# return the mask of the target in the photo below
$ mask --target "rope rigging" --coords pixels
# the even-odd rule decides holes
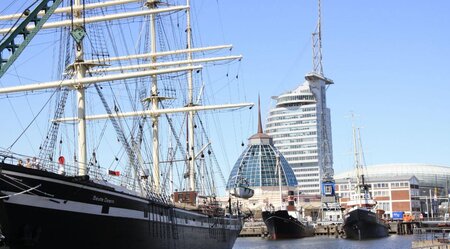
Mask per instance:
[[[95,84],[94,86],[103,104],[105,109],[110,116],[109,120],[110,120],[118,136],[119,140],[122,144],[128,156],[129,161],[134,171],[136,178],[139,179],[142,168],[138,160],[138,155],[135,154],[135,152],[130,145],[130,144],[117,119],[112,116],[113,113],[108,104],[98,84]],[[131,135],[130,140],[131,140],[131,144],[135,143]],[[138,180],[138,184],[141,189],[142,187],[140,181]]]
[[[7,149],[7,150],[11,150],[12,148],[20,139],[31,126],[35,121],[40,114],[41,114],[44,109],[48,104],[51,100],[53,96],[57,92],[57,88],[56,90],[54,90],[50,97],[48,99],[39,111],[33,118],[27,126],[15,140]]]
[[[131,33],[127,32],[131,25],[138,25],[144,23],[128,21],[108,22],[103,26],[92,24],[74,24],[74,19],[90,17],[90,13],[85,11],[86,0],[70,0],[70,12],[61,14],[61,18],[68,17],[71,21],[71,26],[58,30],[61,32],[59,48],[60,55],[67,54],[55,58],[59,63],[57,74],[64,80],[74,78],[75,62],[87,69],[87,77],[109,75],[105,72],[89,70],[93,67],[107,67],[111,64],[128,66],[132,61],[109,61],[110,52],[118,56],[125,52],[130,55],[130,50],[148,50],[148,42],[138,43],[134,47],[129,46]],[[125,168],[130,171],[134,171],[135,185],[141,184],[140,176],[152,162],[151,156],[153,152],[148,148],[153,135],[147,132],[151,125],[148,117],[143,116],[132,119],[125,119],[111,118],[105,123],[89,123],[87,137],[100,137],[100,140],[84,140],[88,150],[88,160],[83,160],[83,155],[79,155],[79,161],[88,166],[88,170],[100,170],[99,161],[103,162],[105,154],[100,153],[107,137],[107,132],[111,133],[115,130],[119,143],[111,145],[110,150],[118,153],[113,154],[112,166]],[[39,157],[44,169],[55,164],[55,159],[68,149],[71,154],[73,145],[74,163],[77,163],[76,145],[83,144],[77,138],[76,122],[70,123],[66,126],[56,121],[71,111],[77,116],[76,102],[77,98],[71,88],[59,88],[52,92],[50,98],[32,120],[32,124],[52,98],[55,102],[54,109],[47,119],[54,120],[49,122],[47,132],[39,147]],[[150,77],[130,81],[121,81],[121,89],[113,91],[111,81],[105,84],[93,83],[85,87],[88,105],[86,113],[94,113],[103,107],[109,115],[113,115],[124,110],[149,110],[149,103],[140,101],[148,94],[148,81]],[[168,101],[163,104],[159,98],[158,104],[162,109],[174,106],[184,106],[187,101],[187,94],[178,92],[174,87],[178,84],[183,91],[188,87],[181,83],[188,74],[184,72],[156,76],[161,87],[157,94],[162,99],[168,96]],[[168,160],[173,160],[177,156],[181,155],[186,163],[189,159],[187,153],[189,149],[181,142],[186,131],[182,128],[187,121],[185,116],[173,117],[162,113],[168,124],[161,128],[167,130],[175,139],[175,145],[172,152],[167,155]],[[199,172],[203,169],[205,174],[196,176],[204,178],[205,183],[211,191],[215,193],[213,180],[215,173],[219,173],[224,184],[226,184],[223,174],[211,145],[205,145],[205,152],[194,157],[200,158],[194,168]],[[158,25],[157,34],[160,52],[170,51],[172,46],[180,47],[187,41],[181,39],[185,31],[171,15],[169,21],[178,28],[167,30],[161,14],[156,20]],[[193,70],[195,83],[192,87],[200,90],[192,104],[197,100],[197,104],[204,104],[203,88],[198,82],[203,80],[203,75],[198,71]],[[158,62],[168,60],[181,60],[186,58],[186,53],[179,55],[174,55],[158,58]],[[71,32],[82,27],[84,39],[71,39]],[[83,48],[83,56],[78,56],[79,60],[75,61],[75,54],[68,51],[74,47]],[[197,148],[209,140],[209,136],[194,139]],[[205,126],[196,112],[202,132],[206,132]],[[185,182],[180,173],[177,178],[181,188]],[[230,77],[228,84],[239,79],[239,74]],[[19,137],[8,149],[12,148],[15,144],[26,132],[30,124]],[[203,168],[205,163],[210,163],[218,168]],[[164,42],[171,36],[178,38],[173,42]],[[98,12],[103,13],[112,9],[100,8]],[[93,57],[93,64],[82,60]],[[112,45],[107,46],[105,40],[109,38]],[[82,1],[82,8],[73,3]],[[148,29],[141,35],[148,38]],[[114,33],[112,27],[117,28],[123,27]],[[131,178],[133,172],[123,175]],[[137,63],[143,63],[144,59],[137,59]],[[70,103],[74,104],[72,108],[65,106]],[[121,163],[122,158],[130,164]],[[118,45],[125,47],[121,51]],[[107,126],[110,121],[113,127]],[[96,93],[100,99],[94,98]],[[150,174],[150,180],[155,177]],[[106,99],[111,96],[112,101]],[[103,35],[102,31],[108,33]],[[161,148],[166,147],[165,143]],[[120,150],[115,149],[121,146]]]

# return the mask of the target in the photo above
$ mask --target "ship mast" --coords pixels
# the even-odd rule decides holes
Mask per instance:
[[[354,149],[354,159],[356,175],[356,184],[355,195],[360,206],[363,204],[362,201],[367,205],[369,196],[370,195],[369,190],[369,185],[365,183],[364,175],[363,170],[364,165],[363,162],[363,157],[362,146],[361,142],[360,129],[355,127],[354,122],[352,124],[353,143]],[[352,112],[352,118],[354,118],[354,114]]]
[[[83,84],[79,84],[74,86],[76,90],[77,94],[78,132],[78,156],[77,160],[78,164],[78,175],[82,176],[87,174],[86,166],[87,164],[87,155],[86,132],[86,118],[85,120],[86,112],[85,108],[86,104],[85,93],[85,88]],[[75,42],[76,50],[74,68],[76,72],[76,77],[78,81],[84,78],[86,74],[86,67],[84,63],[84,52],[82,39],[83,35]],[[83,13],[81,8],[81,0],[74,0],[74,6],[75,10],[72,18],[81,19]],[[77,30],[81,35],[84,31],[83,24],[74,24],[72,32],[74,34]]]
[[[194,111],[189,111],[188,116],[188,145],[189,169],[189,190],[195,191],[195,154],[194,145],[195,147],[194,138]],[[186,36],[187,42],[187,49],[190,50],[192,46],[191,42],[192,34],[190,19],[190,0],[186,0],[186,4],[187,8],[186,10],[187,24]],[[193,79],[192,70],[188,70],[188,102],[187,106],[192,108],[193,104]],[[192,53],[188,51],[187,56],[188,61],[192,61]],[[190,66],[192,64],[187,64]]]
[[[352,124],[352,134],[353,138],[354,156],[354,161],[356,173],[357,189],[359,193],[360,191],[360,187],[359,187],[361,183],[361,167],[360,160],[359,149],[358,147],[359,145],[357,141],[358,138],[357,137],[356,128],[354,124]]]
[[[278,153],[276,155],[276,167],[278,171],[279,190],[280,210],[284,209],[283,208],[282,188],[281,168],[280,157]]]
[[[230,104],[203,106],[194,106],[193,95],[193,70],[199,70],[203,68],[198,64],[217,61],[242,59],[242,56],[224,56],[205,59],[193,60],[193,53],[231,48],[231,45],[215,46],[199,48],[192,48],[192,35],[189,5],[190,1],[184,6],[157,8],[158,0],[146,0],[148,10],[135,11],[130,13],[123,13],[107,14],[99,16],[85,17],[83,12],[84,10],[137,2],[137,0],[118,0],[103,4],[86,4],[81,0],[75,0],[70,8],[56,8],[55,13],[72,13],[72,20],[49,22],[43,25],[41,29],[48,29],[62,27],[71,27],[71,34],[75,41],[75,62],[67,68],[74,71],[75,78],[50,82],[46,82],[0,88],[0,94],[41,90],[65,87],[75,88],[77,95],[77,116],[52,120],[52,122],[77,122],[78,152],[76,159],[78,166],[78,175],[82,176],[87,175],[87,154],[86,121],[100,119],[121,118],[151,116],[152,120],[154,178],[155,192],[161,193],[159,165],[159,151],[158,120],[161,114],[188,112],[189,142],[188,148],[189,152],[189,189],[195,191],[195,176],[194,123],[194,115],[199,111],[225,109],[235,109],[253,106],[253,103]],[[150,53],[121,56],[111,58],[111,61],[129,60],[143,58],[149,58],[152,64],[144,64],[145,68],[134,65],[127,66],[120,68],[110,68],[109,72],[122,71],[118,73],[114,73],[101,76],[86,77],[87,72],[91,73],[96,71],[90,69],[99,65],[94,60],[85,60],[83,43],[83,39],[86,35],[85,24],[149,15],[150,21],[150,30],[151,36]],[[85,89],[91,84],[144,77],[150,76],[152,83],[150,97],[146,99],[151,102],[151,110],[147,110],[128,112],[119,112],[86,116],[86,102]],[[187,17],[187,47],[179,50],[157,52],[155,24],[156,15],[161,13],[181,11],[186,9]],[[166,74],[188,71],[188,99],[186,107],[165,109],[159,108],[158,103],[166,97],[158,96],[157,74]],[[177,54],[186,54],[187,60],[168,63],[157,62],[158,57],[174,55]],[[6,20],[21,14],[14,14],[6,16],[0,16],[0,20]],[[0,35],[15,29],[12,28],[0,29]],[[26,26],[26,30],[31,30],[33,26]]]
[[[160,164],[159,155],[159,130],[158,132],[159,124],[159,115],[151,115],[152,123],[152,148],[153,166],[154,188],[155,192],[159,194],[160,192],[160,177],[159,162]],[[150,14],[150,35],[151,59],[152,64],[156,63],[157,57],[155,56],[156,52],[156,42],[155,19],[155,14]],[[158,105],[159,99],[158,94],[157,75],[152,75],[151,78],[152,85],[151,86],[151,96],[150,98],[152,110],[154,111],[158,110]],[[156,9],[157,5],[157,1],[153,0],[147,0],[147,7],[150,9]],[[150,67],[155,71],[156,67]]]

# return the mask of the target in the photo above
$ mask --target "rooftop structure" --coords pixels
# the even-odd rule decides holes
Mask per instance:
[[[426,164],[416,163],[397,163],[395,164],[381,164],[377,165],[367,166],[366,173],[366,178],[386,178],[386,179],[394,177],[407,177],[413,175],[419,180],[421,187],[445,187],[449,184],[446,183],[450,180],[450,167],[441,165]],[[351,170],[335,175],[335,179],[340,179],[351,178],[355,175],[353,170]]]

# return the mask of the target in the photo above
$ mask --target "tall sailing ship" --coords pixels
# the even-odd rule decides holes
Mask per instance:
[[[34,64],[34,76],[39,79],[49,61],[61,62],[53,69],[56,81],[19,85],[7,85],[3,76],[0,91],[0,98],[14,101],[21,97],[38,98],[48,97],[42,109],[55,99],[54,113],[45,118],[37,113],[28,126],[14,126],[23,128],[21,138],[30,144],[36,140],[36,134],[23,138],[35,120],[50,118],[47,134],[39,147],[39,154],[34,157],[13,152],[16,142],[0,151],[0,247],[13,249],[32,248],[140,249],[149,248],[232,248],[242,226],[242,217],[233,213],[231,198],[227,209],[215,201],[214,173],[205,166],[208,156],[215,158],[208,135],[196,135],[206,129],[199,115],[202,111],[224,109],[232,110],[253,106],[249,103],[218,105],[202,105],[204,87],[199,84],[202,66],[215,62],[239,61],[241,56],[221,55],[230,51],[231,45],[200,47],[193,47],[190,0],[180,6],[174,1],[142,0],[113,0],[102,2],[90,0],[44,0],[40,1],[10,1],[0,13],[6,13],[13,6],[31,5],[17,14],[0,16],[1,51],[0,74],[4,74],[38,31],[48,48],[34,53],[32,57],[43,54],[46,59]],[[15,77],[7,77],[8,81],[30,77],[27,71]],[[174,175],[176,170],[182,171],[178,181]],[[160,158],[167,148],[166,160]],[[187,90],[183,94],[174,87]],[[174,38],[172,43],[165,41],[170,37]],[[75,117],[67,117],[71,110]],[[73,103],[74,108],[65,108]],[[208,54],[217,56],[204,58]]]
[[[378,203],[372,197],[370,191],[370,185],[365,182],[365,177],[363,173],[364,166],[362,165],[363,157],[359,128],[358,132],[354,126],[353,130],[354,150],[356,177],[355,193],[351,195],[344,211],[344,218],[343,227],[346,237],[346,238],[359,240],[379,238],[385,237],[389,235],[389,229],[388,224],[380,216],[385,212],[382,210],[376,209]]]

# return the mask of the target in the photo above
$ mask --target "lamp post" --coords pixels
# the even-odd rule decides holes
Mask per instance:
[[[431,218],[434,218],[433,201],[431,200],[433,200],[432,197],[431,189],[429,189],[430,207],[431,205]]]
[[[447,211],[445,216],[445,220],[447,220],[448,216],[449,218],[450,212],[450,197],[448,183],[448,176],[446,176],[446,187],[447,203]]]
[[[450,211],[450,194],[448,194],[447,197],[447,212],[445,216],[445,220],[447,220],[448,217],[449,219]]]

